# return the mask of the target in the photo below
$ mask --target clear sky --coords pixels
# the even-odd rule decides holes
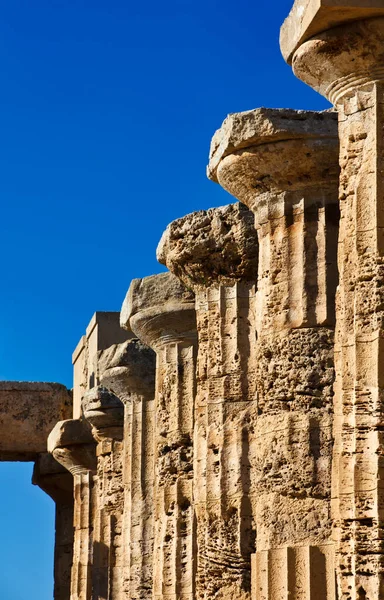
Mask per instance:
[[[2,223],[0,241],[2,290],[0,298],[0,379],[57,381],[72,386],[71,354],[95,310],[119,310],[130,280],[164,270],[156,263],[155,250],[163,230],[170,221],[193,211],[231,202],[231,197],[204,176],[210,139],[227,114],[263,106],[322,110],[329,104],[296,79],[281,57],[278,42],[279,28],[293,0],[175,0],[136,2],[127,0],[14,0],[2,4],[0,15],[0,131],[0,188]],[[53,502],[29,484],[31,466],[1,466],[0,526],[2,531],[0,593],[1,600],[42,600],[51,598],[52,573]]]

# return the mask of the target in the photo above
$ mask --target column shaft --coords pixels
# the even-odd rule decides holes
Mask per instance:
[[[257,391],[257,417],[252,433],[250,461],[251,482],[250,487],[256,526],[256,555],[253,562],[253,596],[257,599],[281,600],[290,594],[301,600],[312,600],[321,588],[324,600],[334,600],[335,596],[332,574],[333,562],[327,559],[321,582],[316,583],[315,573],[309,570],[304,583],[295,577],[295,561],[289,557],[300,553],[307,556],[303,564],[312,565],[308,557],[314,554],[332,553],[330,506],[332,443],[332,388],[334,380],[333,350],[334,338],[334,300],[337,281],[336,255],[338,223],[337,185],[338,181],[336,123],[334,115],[299,111],[258,109],[250,112],[230,115],[212,140],[209,175],[248,206],[254,213],[259,242],[259,271],[256,300],[256,326],[258,337],[255,376]]]
[[[256,347],[255,304],[255,284],[245,282],[200,289],[196,294],[196,306],[199,341],[197,379],[198,390],[196,404],[195,455],[195,503],[197,515],[198,572],[197,573],[198,597],[211,598],[220,595],[221,591],[245,594],[250,588],[250,557],[255,544],[250,497],[249,446],[250,442],[249,423],[254,422],[256,410],[256,396],[254,372]]]
[[[384,534],[382,522],[382,511],[384,507],[383,431],[384,413],[383,397],[384,383],[382,368],[384,358],[383,313],[384,289],[384,202],[383,185],[384,163],[383,141],[384,119],[384,83],[380,82],[356,91],[352,97],[345,98],[339,105],[342,174],[340,192],[341,221],[340,226],[339,260],[340,282],[337,306],[338,323],[335,353],[337,369],[334,475],[333,479],[334,515],[338,548],[338,566],[343,597],[347,598],[351,589],[364,589],[369,598],[381,597],[384,592]]]
[[[131,599],[146,600],[152,599],[153,573],[154,527],[154,473],[155,451],[154,436],[155,422],[154,399],[148,399],[141,395],[137,395],[126,405],[125,416],[124,445],[125,449],[124,468],[124,527],[126,542],[124,557],[125,566],[124,573],[124,589]]]
[[[332,481],[332,513],[335,529],[334,534],[337,550],[336,564],[340,597],[344,600],[375,600],[384,596],[384,539],[382,511],[384,505],[383,466],[383,395],[384,381],[382,371],[383,355],[384,277],[384,218],[383,205],[384,143],[383,139],[384,115],[384,85],[382,61],[384,52],[384,18],[358,20],[362,15],[355,4],[348,9],[355,21],[349,24],[342,14],[339,27],[328,26],[312,39],[304,30],[303,41],[292,57],[296,75],[335,103],[339,116],[340,158],[340,204],[341,214],[338,259],[340,279],[336,305],[336,330],[335,359],[336,367],[333,476]]]
[[[196,348],[194,341],[166,341],[158,350],[156,390],[156,419],[155,442],[157,455],[155,479],[154,598],[172,597],[190,600],[194,597],[195,579],[195,551],[194,532],[195,528],[193,502],[193,445]]]

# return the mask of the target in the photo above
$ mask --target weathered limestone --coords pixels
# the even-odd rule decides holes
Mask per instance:
[[[257,498],[254,512],[256,516],[257,554],[254,561],[253,594],[256,600],[280,600],[291,595],[307,600],[315,597],[332,600],[335,596],[331,548],[330,490],[332,445],[332,411],[334,298],[337,281],[336,254],[338,223],[337,187],[338,179],[336,120],[334,114],[259,109],[253,113],[231,114],[212,140],[210,176],[254,211],[259,243],[259,273],[256,303],[258,343],[255,372],[258,397],[258,417],[255,425],[256,457],[250,466],[252,495]],[[325,572],[320,588],[317,581],[320,565]]]
[[[121,581],[124,597],[141,600],[149,600],[152,596],[153,574],[154,524],[154,501],[155,415],[154,408],[155,386],[155,353],[136,338],[122,344],[114,345],[99,354],[98,365],[100,383],[118,397],[124,405],[124,432],[123,479],[124,507],[123,512],[121,556],[123,567]],[[113,598],[118,599],[116,593]]]
[[[95,500],[93,523],[92,593],[98,598],[122,598],[123,578],[122,535],[123,505],[124,494],[123,487],[123,436],[124,406],[118,397],[104,387],[98,386],[86,392],[82,400],[82,409],[84,417],[92,427],[92,433],[97,445],[96,451],[97,459],[97,472],[93,479]]]
[[[384,596],[384,542],[383,519],[384,494],[383,479],[383,398],[384,384],[382,372],[383,351],[384,251],[383,175],[384,171],[383,135],[384,119],[384,18],[361,20],[360,2],[346,0],[344,4],[355,21],[349,22],[343,18],[338,20],[338,27],[329,28],[327,23],[318,34],[311,37],[312,15],[304,11],[305,32],[293,50],[292,64],[295,74],[334,103],[339,115],[340,157],[341,170],[340,187],[341,220],[338,259],[340,282],[337,301],[337,329],[335,353],[337,381],[335,389],[335,450],[333,464],[333,515],[337,548],[337,570],[340,597],[344,600],[376,600]],[[383,1],[375,3],[384,15]],[[329,8],[323,11],[329,15]]]
[[[70,416],[72,411],[72,398],[70,392],[62,385],[55,383],[0,381],[0,461],[34,461],[40,453],[46,452],[46,442],[49,433],[57,422]]]
[[[384,9],[383,0],[296,0],[290,13],[283,25],[281,29],[280,44],[283,55],[287,62],[291,63],[294,54],[299,47],[306,41],[315,35],[338,26],[347,22],[382,16],[384,15]]]
[[[125,331],[121,328],[119,323],[120,315],[119,311],[109,312],[96,311],[86,329],[86,334],[82,336],[72,356],[73,370],[74,374],[73,397],[73,418],[77,419],[81,417],[81,401],[86,391],[98,385],[98,353],[106,349],[115,344],[122,343],[128,339],[133,337],[132,332]]]
[[[194,504],[197,521],[197,563],[196,596],[200,598],[247,598],[250,591],[250,559],[254,546],[254,533],[250,495],[250,475],[249,471],[251,436],[257,414],[255,382],[255,286],[257,278],[258,246],[253,214],[243,205],[237,204],[194,213],[171,223],[164,233],[157,252],[159,261],[168,266],[187,286],[195,291],[198,335],[197,390],[195,417],[194,452]]]
[[[97,469],[96,448],[89,426],[82,420],[69,419],[56,424],[48,438],[48,450],[59,463],[72,473],[74,480],[74,518],[73,522],[74,530],[73,562],[71,577],[71,591],[70,600],[91,600],[92,586],[93,545],[94,509],[96,501],[93,484],[93,479]]]
[[[74,503],[73,498],[73,479],[70,473],[63,467],[48,453],[42,453],[38,458],[34,466],[32,483],[38,486],[54,500],[55,504],[55,539],[54,562],[54,600],[69,600],[70,595],[71,573],[73,558],[74,533],[73,524]]]
[[[154,434],[155,439],[154,532],[153,568],[153,597],[188,600],[194,598],[195,576],[195,523],[193,505],[193,454],[192,449],[194,418],[196,339],[196,325],[193,294],[189,291],[169,272],[160,275],[134,280],[129,289],[121,311],[121,325],[132,329],[143,342],[156,351],[157,357]]]

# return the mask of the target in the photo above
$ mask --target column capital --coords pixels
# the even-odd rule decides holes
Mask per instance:
[[[84,420],[76,419],[69,419],[67,420],[58,422],[48,436],[48,451],[52,454],[56,461],[62,465],[74,475],[81,475],[90,472],[96,471],[96,446],[90,429]]]
[[[315,36],[300,46],[294,55],[292,61],[292,67],[296,76],[324,96],[337,107],[340,102],[354,96],[357,90],[369,90],[374,83],[384,81],[384,18],[377,18],[349,23],[331,29]],[[352,107],[352,111],[356,112],[360,107]]]
[[[237,203],[226,206],[195,212],[172,222],[165,231],[159,243],[157,250],[157,257],[160,263],[165,264],[186,286],[193,287],[195,291],[215,285],[232,285],[239,281],[257,281],[258,246],[257,235],[254,224],[254,215],[243,204]]]
[[[176,342],[195,342],[197,338],[194,296],[193,292],[185,287],[172,273],[164,273],[139,279],[134,279],[131,283],[121,310],[121,327],[130,327],[141,340],[156,351],[167,343]]]
[[[98,363],[100,384],[110,390],[125,404],[129,404],[133,398],[139,396],[153,398],[155,391],[155,381],[156,355],[154,351],[138,339],[134,338],[124,343],[114,345],[99,353]]]
[[[38,486],[57,503],[65,504],[69,505],[73,503],[73,478],[66,468],[55,460],[50,453],[46,452],[40,454],[35,462],[32,477],[32,483]]]
[[[110,390],[102,386],[97,386],[86,392],[82,399],[82,410],[84,417],[91,425],[94,439],[99,442],[105,439],[112,439],[120,441],[123,440],[124,406],[120,399]]]
[[[281,29],[280,38],[280,44],[282,53],[286,61],[291,64],[293,56],[297,49],[305,42],[311,38],[327,30],[349,22],[377,17],[384,16],[384,8],[382,0],[346,0],[341,2],[340,0],[296,0]]]
[[[285,215],[271,214],[270,200],[282,194],[292,193],[301,196],[305,190],[318,190],[320,184],[323,197],[331,191],[334,198],[339,176],[338,155],[337,114],[330,111],[320,112],[262,108],[247,112],[230,114],[212,139],[208,172],[209,178],[217,182],[257,214],[257,219],[279,218]]]

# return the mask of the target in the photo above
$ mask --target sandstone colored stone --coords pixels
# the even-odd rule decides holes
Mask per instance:
[[[320,112],[286,109],[280,109],[258,108],[253,110],[228,115],[221,127],[217,130],[212,139],[210,149],[209,164],[207,170],[208,177],[212,180],[217,182],[217,169],[220,162],[227,156],[236,151],[247,148],[273,142],[301,139],[314,139],[318,140],[330,138],[335,138],[336,132],[337,114],[329,115],[329,111]]]
[[[97,500],[94,489],[94,477],[97,471],[96,447],[89,425],[82,420],[71,419],[58,423],[49,435],[48,442],[48,450],[58,462],[62,465],[74,476],[74,510],[73,523],[74,529],[73,562],[71,571],[70,600],[89,600],[89,593],[92,588],[93,539],[94,519],[94,509]]]
[[[382,462],[383,384],[381,373],[383,326],[383,226],[382,195],[383,179],[384,73],[382,65],[384,54],[384,17],[347,23],[323,32],[304,42],[293,55],[293,67],[296,75],[332,101],[339,112],[340,161],[341,169],[339,194],[341,214],[338,259],[340,280],[336,302],[336,316],[335,363],[336,367],[333,470],[332,481],[332,509],[339,597],[343,600],[354,598],[373,600],[384,596],[384,553],[382,516],[383,496],[382,486],[383,470]],[[355,17],[361,16],[352,4]]]
[[[133,332],[137,333],[138,337],[150,347],[157,346],[157,342],[161,342],[163,338],[177,338],[179,331],[185,332],[190,328],[193,333],[195,324],[194,309],[194,294],[180,283],[178,279],[169,273],[165,273],[140,279],[133,279],[122,306],[120,316],[120,323],[122,327],[131,328]],[[148,322],[148,327],[144,324]]]
[[[227,284],[232,285],[234,279],[241,281],[255,281],[257,277],[258,247],[257,236],[254,229],[254,215],[243,205],[237,204],[193,213],[171,223],[164,232],[157,249],[157,257],[160,263],[164,264],[188,287],[197,288],[206,288],[212,285]]]
[[[194,433],[196,346],[197,341],[194,296],[171,272],[132,281],[121,311],[121,323],[130,327],[140,339],[157,352],[154,435],[155,480],[154,485],[154,516],[153,579],[152,591],[148,589],[143,597],[161,599],[169,598],[191,600],[195,597],[195,570],[196,526],[193,502],[193,437]]]
[[[313,571],[306,572],[305,584],[294,578],[295,564],[286,559],[300,546],[307,557],[327,545],[332,555],[330,504],[332,445],[332,414],[334,298],[338,278],[336,259],[338,223],[338,177],[336,123],[333,113],[301,113],[299,117],[308,123],[306,128],[295,116],[289,124],[289,110],[285,130],[298,133],[289,139],[281,139],[281,132],[277,130],[275,142],[267,133],[263,144],[264,126],[255,131],[256,144],[245,146],[239,138],[231,153],[223,152],[221,160],[214,167],[218,182],[254,212],[259,244],[259,268],[255,310],[256,314],[257,350],[254,367],[257,395],[257,410],[249,440],[249,495],[255,521],[256,557],[253,566],[258,572],[253,578],[253,596],[258,600],[276,600],[292,594],[307,600],[323,589],[321,598],[335,600],[334,583],[327,588],[327,581],[333,582],[333,572],[325,572],[321,586],[314,587]],[[248,123],[248,113],[232,116],[239,132],[243,120]],[[228,125],[224,123],[223,140],[227,137]],[[333,569],[333,561],[327,561],[328,569]],[[218,131],[214,136],[218,141],[222,135]],[[270,583],[266,588],[265,576]]]
[[[121,544],[114,544],[119,547],[119,567],[121,564],[120,590],[124,597],[148,600],[152,597],[153,578],[154,526],[155,438],[155,414],[154,407],[156,354],[136,338],[123,343],[115,345],[99,353],[98,364],[100,383],[120,398],[124,405],[124,440],[122,462],[123,512],[121,526]],[[116,462],[112,459],[113,471],[108,475],[115,481],[114,489],[118,491],[119,470],[116,466]],[[102,493],[107,497],[101,501],[106,506],[106,498],[111,508],[118,508],[121,502],[118,495],[111,504],[111,494]],[[114,598],[120,598],[119,593],[115,593]],[[103,490],[108,490],[106,485]]]
[[[35,460],[38,454],[46,451],[47,437],[57,421],[71,416],[72,410],[72,395],[63,385],[52,383],[0,381],[0,426],[2,433],[0,437],[0,460]]]
[[[105,438],[110,439],[122,440],[123,436],[124,406],[119,398],[113,392],[102,386],[98,386],[86,392],[83,397],[82,402],[82,409],[84,417],[91,425],[94,438],[98,443]]]
[[[55,504],[55,539],[54,562],[54,600],[68,600],[70,595],[71,577],[71,572],[73,560],[74,535],[73,520],[74,507],[73,496],[73,479],[70,473],[47,452],[39,455],[34,467],[32,483],[38,486],[54,500]]]
[[[353,21],[382,16],[384,15],[384,5],[383,0],[296,0],[289,15],[281,28],[280,43],[282,53],[286,61],[290,63],[295,52],[304,42],[322,32],[336,27],[342,24]]]
[[[92,318],[86,329],[86,334],[82,336],[72,356],[72,360],[74,372],[74,384],[73,388],[74,406],[73,418],[80,418],[81,414],[81,401],[85,392],[98,384],[97,359],[99,352],[106,349],[115,344],[121,343],[132,337],[132,333],[121,328],[119,323],[120,317],[120,312],[105,312],[99,311],[94,313]]]
[[[196,598],[248,598],[250,591],[250,562],[255,540],[255,522],[251,506],[249,474],[248,466],[252,452],[252,436],[250,432],[255,426],[257,411],[254,376],[256,331],[255,322],[255,286],[258,268],[258,245],[253,214],[241,203],[188,215],[171,223],[164,232],[157,251],[158,259],[196,293],[197,328],[199,337],[197,367],[197,387],[194,435],[194,508],[197,519],[197,549]]]
[[[48,450],[58,462],[73,474],[95,470],[96,466],[95,453],[95,446],[91,430],[84,420],[69,419],[67,420],[58,422],[48,436],[47,446]]]

